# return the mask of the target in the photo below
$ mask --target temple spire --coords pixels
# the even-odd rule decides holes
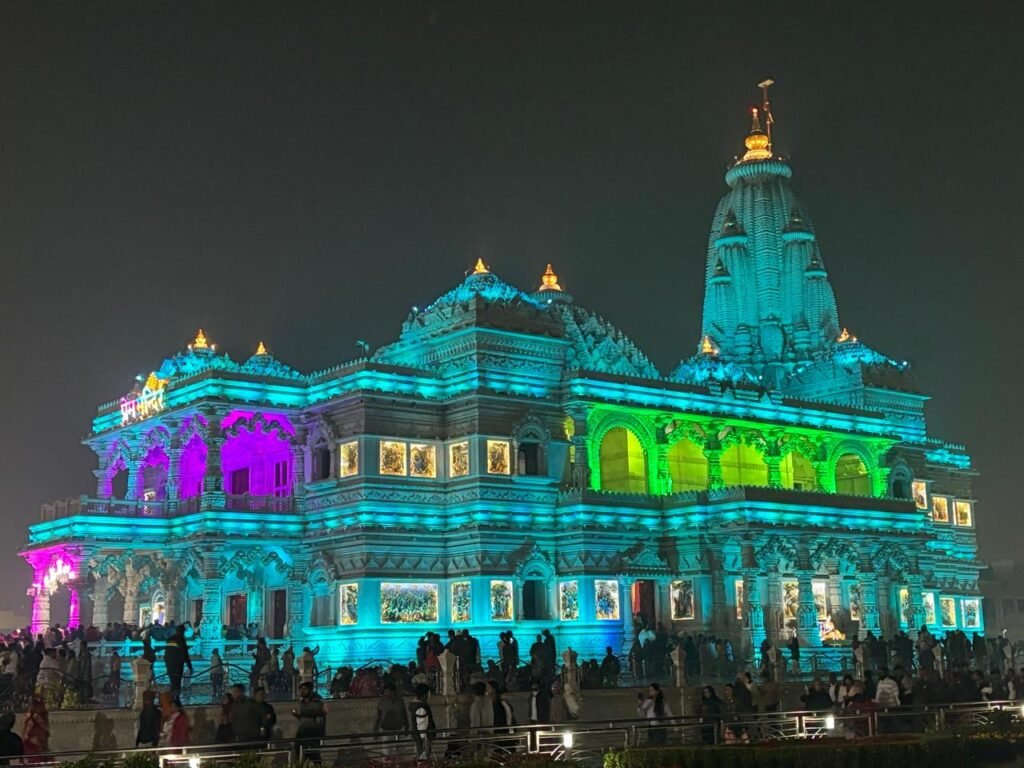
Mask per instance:
[[[561,292],[563,290],[558,282],[558,276],[553,270],[552,264],[548,263],[542,278],[542,282],[538,290],[541,291],[557,291]]]

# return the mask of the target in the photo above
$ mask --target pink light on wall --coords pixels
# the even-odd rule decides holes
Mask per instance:
[[[292,491],[292,449],[280,422],[265,416],[265,421],[257,420],[250,426],[238,426],[234,434],[228,437],[222,448],[221,459],[225,492],[234,495],[246,494],[262,496],[290,496]]]
[[[221,428],[226,431],[230,429],[235,423],[240,421],[245,422],[251,421],[257,415],[268,424],[279,426],[282,430],[290,436],[295,436],[295,429],[288,417],[282,414],[269,413],[240,410],[234,410],[221,420]]]
[[[169,468],[169,458],[163,448],[158,445],[151,447],[143,460],[140,474],[137,481],[139,486],[136,490],[136,498],[146,498],[146,492],[152,494],[151,498],[157,500],[166,500],[166,486]]]

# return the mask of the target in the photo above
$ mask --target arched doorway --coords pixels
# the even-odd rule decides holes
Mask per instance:
[[[872,482],[866,464],[860,456],[854,453],[847,453],[840,456],[836,462],[835,477],[836,493],[847,495],[870,496],[872,492]]]
[[[601,486],[602,490],[633,493],[647,493],[647,460],[642,444],[633,432],[623,427],[616,427],[609,430],[602,441],[599,454],[600,458]]]
[[[693,490],[706,490],[708,486],[708,463],[701,447],[690,440],[682,439],[670,448],[668,454],[669,471],[672,481],[672,491],[677,492]]]
[[[721,464],[723,483],[725,487],[746,485],[751,486],[768,486],[768,468],[764,461],[760,452],[752,446],[741,444],[731,446],[724,451],[721,458]]]

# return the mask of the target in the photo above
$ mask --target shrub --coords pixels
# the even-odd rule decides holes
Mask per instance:
[[[963,739],[950,736],[909,738],[903,736],[896,738],[877,738],[870,740],[793,740],[766,745],[722,746],[703,747],[697,746],[628,749],[606,754],[604,768],[820,768],[824,765],[834,768],[895,768],[899,766],[926,765],[930,768],[961,768],[968,763],[969,754]]]

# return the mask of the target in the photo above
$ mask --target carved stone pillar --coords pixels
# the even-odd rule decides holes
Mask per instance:
[[[813,580],[814,570],[802,569],[797,572],[798,587],[799,591],[798,598],[797,631],[800,640],[803,645],[812,646],[820,646],[820,634],[817,619],[817,609],[814,601],[813,586]]]
[[[765,638],[764,614],[761,600],[759,580],[759,568],[753,543],[748,541],[744,541],[741,549],[743,581],[743,626],[745,638],[751,653],[758,653],[762,642]]]
[[[878,604],[878,576],[873,572],[861,572],[858,578],[860,586],[862,603],[861,610],[860,633],[863,638],[869,630],[877,637],[880,633],[880,620]]]
[[[137,500],[141,498],[142,474],[142,460],[137,454],[133,452],[127,464],[127,484],[125,496],[125,500]]]
[[[910,574],[907,579],[907,587],[909,595],[910,605],[909,614],[907,618],[908,622],[908,633],[911,637],[916,639],[919,633],[921,626],[925,624],[925,615],[923,601],[923,577],[919,574]]]
[[[166,483],[166,499],[169,504],[176,504],[179,497],[180,487],[181,460],[183,452],[183,448],[177,438],[174,438],[169,449],[168,456],[169,461],[167,478]]]
[[[111,493],[111,484],[107,476],[107,472],[106,467],[102,467],[92,471],[96,481],[96,494],[97,498],[108,498]]]
[[[669,449],[666,435],[664,419],[656,426],[655,448],[655,481],[651,493],[666,494],[672,491],[672,481],[669,469],[668,455]]]
[[[767,467],[768,473],[768,486],[772,488],[782,488],[781,461],[781,457],[778,453],[778,449],[773,449],[764,455],[763,459]]]
[[[222,448],[225,441],[220,432],[219,421],[210,420],[208,428],[206,470],[203,485],[203,505],[210,509],[223,509],[226,503],[224,490],[221,458]]]
[[[310,451],[308,447],[300,444],[293,444],[292,449],[293,464],[292,471],[292,495],[295,502],[296,511],[303,509],[306,484],[309,477],[307,470],[309,463]],[[297,434],[295,441],[299,439]]]
[[[31,627],[33,634],[38,634],[46,631],[50,625],[50,595],[43,582],[46,568],[36,570],[33,586],[33,606]]]
[[[703,451],[708,463],[708,486],[710,490],[721,489],[724,485],[724,481],[721,463],[721,458],[723,451],[717,440],[712,440],[706,445]]]
[[[81,598],[78,580],[67,584],[69,591],[69,615],[66,627],[77,627],[81,626]]]
[[[255,576],[248,581],[247,619],[250,623],[254,622],[258,625],[261,634],[265,634],[264,599],[264,589],[262,585],[256,583]]]
[[[102,631],[109,622],[108,603],[108,593],[109,585],[106,576],[97,576],[92,587],[93,615],[92,624]]]
[[[137,624],[139,620],[138,599],[138,590],[140,583],[140,576],[136,571],[130,559],[126,561],[122,582],[124,597],[124,622],[131,624]]]

